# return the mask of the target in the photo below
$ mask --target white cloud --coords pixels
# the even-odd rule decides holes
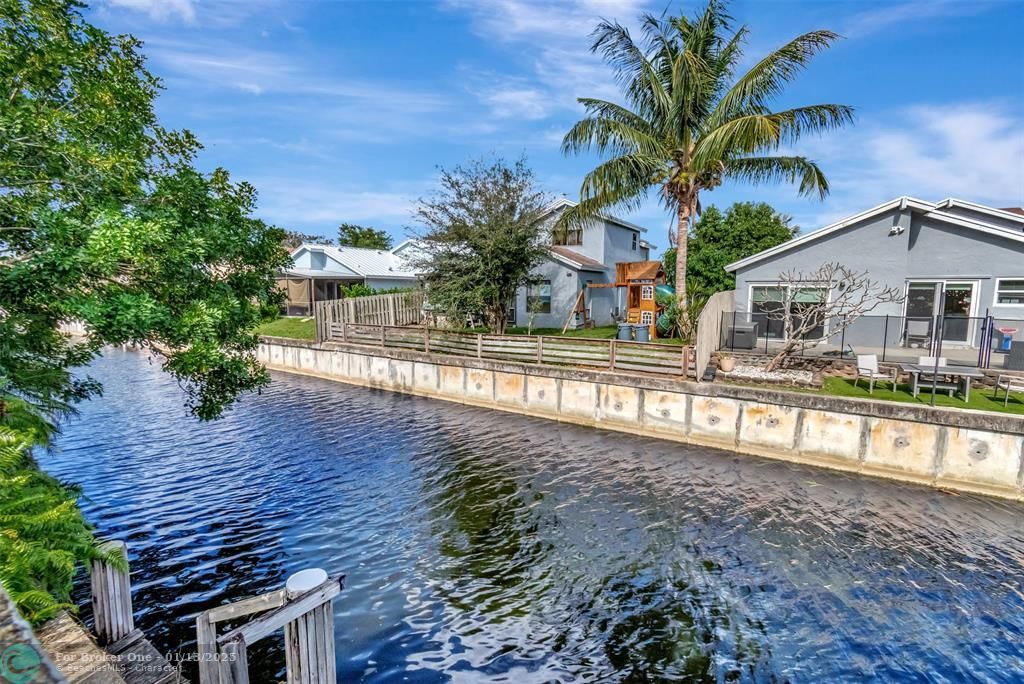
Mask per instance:
[[[549,113],[551,103],[549,94],[537,88],[527,85],[520,81],[511,81],[506,83],[497,85],[491,84],[488,88],[477,93],[478,98],[487,105],[495,116],[499,118],[516,118],[530,120],[544,119]]]
[[[583,96],[615,99],[620,95],[600,57],[591,53],[592,32],[601,19],[616,20],[628,27],[637,20],[646,5],[642,0],[571,0],[549,3],[526,0],[497,0],[490,2],[450,0],[448,8],[466,12],[472,17],[474,31],[486,39],[500,42],[516,49],[519,65],[525,72],[509,79],[521,83],[518,87],[500,88],[496,91],[477,90],[476,95],[499,117],[517,117],[533,120],[544,118],[559,110],[576,110],[576,98]]]
[[[385,109],[401,108],[407,111],[420,112],[441,109],[447,101],[437,94],[420,89],[411,89],[379,82],[339,77],[322,73],[317,65],[306,64],[290,56],[268,50],[251,49],[223,43],[184,42],[157,38],[147,41],[148,53],[167,73],[187,79],[191,84],[204,84],[219,88],[233,88],[256,94],[267,93],[320,96],[363,101]]]
[[[891,28],[898,28],[902,31],[923,21],[934,19],[948,19],[960,16],[977,14],[990,8],[992,4],[978,0],[971,2],[960,0],[916,0],[909,2],[869,5],[873,8],[855,14],[846,24],[842,33],[850,37],[856,38],[884,31]]]
[[[314,180],[289,177],[258,177],[247,179],[261,192],[257,215],[268,221],[290,229],[315,230],[330,229],[342,222],[372,222],[403,226],[411,222],[412,211],[416,200],[428,190],[428,181],[404,183],[401,188],[370,189],[340,183],[318,182]]]
[[[914,105],[861,120],[856,127],[831,134],[826,139],[802,141],[797,151],[818,161],[831,182],[831,194],[824,203],[792,202],[791,188],[781,187],[770,194],[787,200],[775,203],[779,208],[795,214],[800,224],[811,229],[861,211],[898,196],[907,195],[930,201],[953,197],[998,206],[1024,206],[1024,113],[997,102]]]
[[[196,12],[195,5],[192,0],[106,0],[111,7],[124,8],[146,13],[151,18],[160,22],[176,17],[188,23],[194,22],[196,18]]]

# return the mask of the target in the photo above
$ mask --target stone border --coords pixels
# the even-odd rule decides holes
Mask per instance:
[[[1014,419],[1014,432],[999,429],[1005,423],[970,426],[952,419],[962,414],[954,410],[896,406],[892,404],[668,379],[659,377],[492,361],[348,344],[322,344],[264,338],[256,354],[270,368],[365,386],[572,423],[885,478],[1024,501],[1024,437],[1020,419]],[[943,417],[943,422],[922,420],[923,415]],[[993,414],[979,413],[986,420]]]
[[[264,336],[264,342],[287,346],[346,351],[414,361],[425,361],[469,368],[477,368],[516,373],[526,372],[534,376],[622,384],[644,389],[680,392],[700,396],[729,398],[770,403],[778,405],[858,414],[862,416],[884,418],[952,427],[1001,432],[1024,436],[1024,417],[1001,413],[928,406],[789,391],[782,389],[751,387],[721,383],[700,383],[689,380],[638,373],[557,367],[420,352],[412,350],[340,343],[317,343],[298,339]]]

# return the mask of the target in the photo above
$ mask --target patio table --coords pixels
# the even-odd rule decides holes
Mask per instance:
[[[920,375],[929,375],[944,376],[956,379],[959,390],[962,385],[961,392],[965,402],[969,401],[971,380],[984,377],[983,373],[977,368],[954,366],[936,366],[905,363],[900,363],[899,367],[901,371],[910,375],[912,395],[916,398],[923,386],[926,390],[932,382],[928,379],[922,383],[920,379]],[[938,386],[943,388],[943,383],[939,382]]]

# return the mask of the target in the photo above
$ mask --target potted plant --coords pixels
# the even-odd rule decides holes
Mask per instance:
[[[725,353],[721,353],[719,356],[719,360],[718,364],[719,370],[725,373],[731,373],[735,367],[735,359],[732,355]]]

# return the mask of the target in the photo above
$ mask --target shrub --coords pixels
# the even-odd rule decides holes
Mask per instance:
[[[98,549],[92,529],[77,506],[80,489],[62,483],[40,471],[32,457],[33,433],[0,425],[0,552],[0,582],[26,620],[35,626],[65,610],[75,610],[70,598],[73,581],[78,565],[101,559],[116,566],[125,567],[124,559],[106,554]]]

